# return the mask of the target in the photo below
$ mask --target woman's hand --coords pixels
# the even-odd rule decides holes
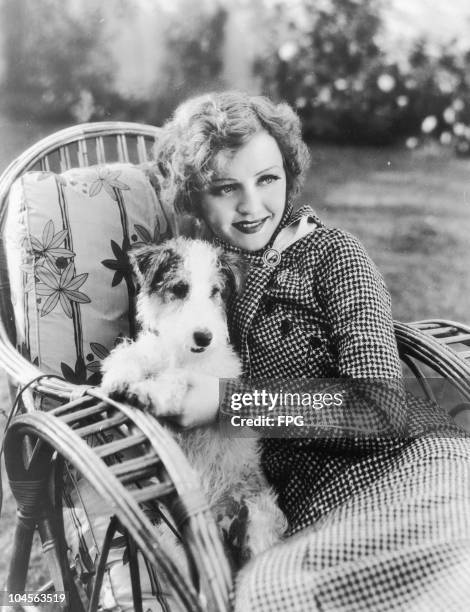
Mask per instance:
[[[189,429],[210,424],[216,420],[219,408],[219,379],[216,377],[195,372],[185,372],[186,380],[188,387],[186,393],[183,398],[178,415],[168,417],[173,422],[184,429]]]

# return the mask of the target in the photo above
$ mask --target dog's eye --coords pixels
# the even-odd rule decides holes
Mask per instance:
[[[216,286],[214,286],[211,291],[210,297],[212,298],[215,297],[221,293],[220,290],[220,288]]]
[[[189,285],[187,283],[181,282],[176,284],[170,288],[170,292],[177,298],[181,299],[185,297],[188,293],[189,289]]]

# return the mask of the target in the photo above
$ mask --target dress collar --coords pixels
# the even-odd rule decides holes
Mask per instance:
[[[248,261],[255,264],[262,265],[267,251],[282,245],[282,251],[287,246],[310,231],[323,224],[315,214],[311,207],[304,206],[294,212],[292,203],[288,202],[280,222],[269,242],[265,247],[256,251],[250,251],[236,247],[213,235],[213,241],[217,246],[221,246],[224,250],[242,255]],[[296,237],[294,227],[299,224],[303,219],[311,225],[310,230],[302,229],[303,234]]]

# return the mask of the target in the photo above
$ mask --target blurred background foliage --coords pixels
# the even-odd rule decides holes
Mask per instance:
[[[195,3],[191,0],[115,0],[109,3],[91,0],[2,0],[0,5],[2,29],[3,67],[1,78],[3,113],[45,121],[84,121],[110,118],[136,120],[161,124],[178,102],[194,92],[231,87],[239,87],[289,101],[302,116],[306,137],[336,142],[382,144],[408,139],[410,148],[418,144],[417,136],[435,136],[464,156],[470,150],[470,51],[451,40],[437,48],[424,38],[412,40],[406,50],[386,49],[383,43],[386,4],[381,0],[299,0],[249,3],[242,0],[207,0]]]
[[[135,119],[160,124],[179,101],[199,89],[222,86],[218,80],[222,67],[221,47],[224,41],[225,7],[214,4],[208,9],[189,1],[180,1],[178,11],[171,10],[168,3],[156,1],[146,8],[145,3],[121,0],[106,5],[96,0],[1,0],[1,23],[8,24],[3,33],[4,74],[2,79],[3,109],[10,115],[44,121],[82,121],[106,119]],[[135,72],[141,80],[134,89],[132,75],[125,72]],[[142,62],[148,63],[142,71]]]
[[[395,56],[380,45],[380,35],[383,29],[383,3],[378,0],[332,0],[316,3],[303,2],[303,17],[298,24],[286,19],[286,4],[278,6],[275,22],[288,25],[282,37],[285,41],[276,54],[275,49],[256,66],[268,91],[286,99],[297,108],[302,118],[307,136],[344,142],[376,144],[385,144],[420,132],[424,120],[431,116],[436,118],[435,124],[429,120],[424,126],[424,133],[428,129],[440,134],[449,128],[445,113],[454,103],[459,106],[461,114],[467,113],[470,88],[470,55],[451,43],[436,50],[421,37],[413,41],[406,55]]]

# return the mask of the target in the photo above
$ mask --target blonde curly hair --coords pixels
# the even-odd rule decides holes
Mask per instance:
[[[163,204],[173,208],[179,213],[200,216],[199,207],[200,195],[209,185],[215,170],[214,159],[221,150],[236,150],[257,133],[264,130],[276,140],[283,158],[287,184],[287,199],[291,200],[300,190],[309,161],[309,152],[302,139],[300,119],[286,102],[277,104],[262,96],[253,96],[237,91],[227,91],[205,94],[188,100],[179,106],[170,120],[164,125],[154,150],[153,178]]]

